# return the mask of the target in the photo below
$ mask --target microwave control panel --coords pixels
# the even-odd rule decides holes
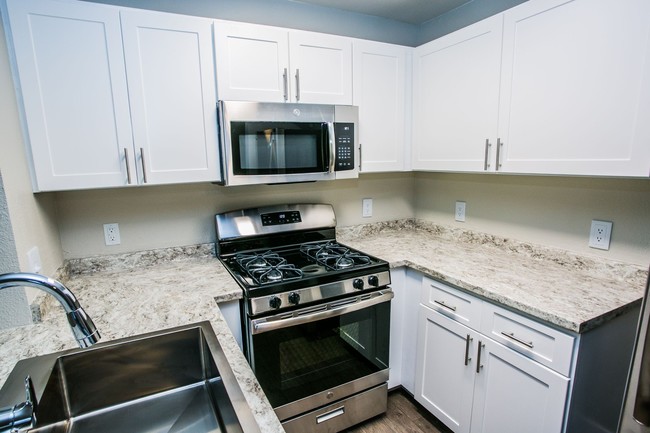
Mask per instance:
[[[335,146],[336,157],[335,160],[335,171],[353,170],[355,166],[354,155],[354,123],[340,123],[338,122],[334,124],[335,139],[336,137]]]

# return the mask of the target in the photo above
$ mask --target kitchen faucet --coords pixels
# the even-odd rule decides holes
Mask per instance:
[[[77,342],[81,348],[88,347],[94,344],[100,339],[100,335],[92,320],[83,309],[72,292],[61,283],[53,279],[38,274],[22,273],[9,273],[0,275],[0,290],[11,287],[16,287],[27,286],[36,288],[54,296],[64,308],[67,316],[70,327]]]
[[[36,274],[24,273],[9,273],[0,275],[0,290],[12,287],[33,287],[44,291],[54,296],[60,304],[64,307],[70,327],[79,346],[83,348],[93,345],[100,339],[100,335],[93,322],[80,305],[72,292],[61,283],[53,279]],[[26,401],[12,407],[0,408],[0,432],[9,432],[19,428],[31,425],[35,422],[36,401],[31,380],[28,375],[25,379]]]

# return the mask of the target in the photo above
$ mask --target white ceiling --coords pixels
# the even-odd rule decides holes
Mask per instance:
[[[412,24],[421,24],[473,0],[292,0],[297,2],[333,8],[391,19]]]

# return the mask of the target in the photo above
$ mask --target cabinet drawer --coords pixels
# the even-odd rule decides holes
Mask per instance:
[[[569,376],[570,371],[575,338],[569,335],[545,325],[489,303],[484,303],[481,327],[480,332],[498,342],[531,358],[565,376]]]
[[[441,313],[473,329],[478,329],[481,321],[481,310],[483,302],[479,299],[471,295],[429,278],[423,277],[423,285],[421,293],[421,304]]]

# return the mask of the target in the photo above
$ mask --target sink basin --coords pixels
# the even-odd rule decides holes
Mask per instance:
[[[36,413],[37,421],[32,432],[127,432],[190,432],[239,433],[259,430],[209,322],[201,323],[99,344],[86,349],[77,349],[23,360],[18,363],[0,392],[0,407],[12,405],[24,400],[24,377],[31,374],[38,402]]]

